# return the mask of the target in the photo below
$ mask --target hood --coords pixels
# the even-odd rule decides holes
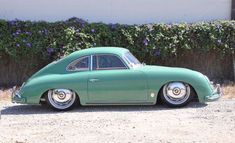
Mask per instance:
[[[140,67],[136,70],[139,70],[145,73],[147,74],[145,75],[155,75],[159,77],[157,78],[169,78],[169,79],[173,77],[176,77],[184,79],[182,78],[186,77],[191,78],[191,77],[202,78],[200,77],[205,78],[205,76],[201,73],[190,69],[184,68],[172,67],[158,66],[147,65]]]
[[[145,65],[146,66],[139,67],[139,70],[146,72],[169,72],[173,73],[172,72],[176,73],[180,72],[180,73],[184,72],[182,73],[186,72],[188,73],[189,72],[195,72],[199,73],[198,72],[190,69],[185,68],[173,67],[159,66]]]
[[[151,81],[152,78],[153,80],[155,79],[158,81],[167,81],[165,82],[174,81],[183,81],[188,83],[192,83],[193,82],[199,84],[203,83],[207,83],[209,86],[209,82],[206,78],[206,76],[199,72],[185,68],[172,67],[158,66],[153,66],[147,65],[145,66],[139,67],[139,68],[135,70],[138,70],[144,72],[148,77]]]

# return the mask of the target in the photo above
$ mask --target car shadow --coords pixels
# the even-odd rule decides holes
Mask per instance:
[[[53,110],[49,107],[45,105],[20,105],[20,104],[13,106],[6,106],[1,110],[1,114],[4,115],[20,115],[39,114],[51,114],[66,113],[87,112],[125,112],[148,111],[152,111],[171,110],[177,110],[189,108],[202,108],[208,105],[206,104],[195,102],[193,102],[188,105],[184,107],[180,108],[170,108],[166,106],[161,104],[145,106],[146,105],[127,105],[123,106],[119,105],[113,106],[76,106],[73,110],[67,111],[57,111]]]

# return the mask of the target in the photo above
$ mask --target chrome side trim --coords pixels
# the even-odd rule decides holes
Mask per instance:
[[[135,101],[131,102],[125,102],[127,103],[119,102],[108,102],[110,103],[104,102],[87,102],[86,105],[104,105],[102,106],[109,105],[141,105],[139,104],[148,105],[153,105],[156,103],[154,102],[144,102],[138,101]]]

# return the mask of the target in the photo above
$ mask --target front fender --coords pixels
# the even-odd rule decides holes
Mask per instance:
[[[206,96],[214,94],[213,93],[213,89],[211,85],[210,86],[210,81],[202,74],[199,72],[187,69],[181,68],[159,67],[161,66],[150,66],[143,70],[147,76],[148,80],[149,93],[155,92],[158,96],[159,95],[160,89],[166,84],[173,81],[177,81],[184,82],[189,84],[193,87],[197,94],[200,103],[201,102],[205,102],[206,100]]]

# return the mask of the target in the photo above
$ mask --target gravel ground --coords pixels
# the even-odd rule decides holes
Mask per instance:
[[[150,142],[175,142],[208,142],[213,143],[217,142],[226,143],[235,142],[235,100],[221,100],[219,101],[206,104],[192,103],[184,108],[172,109],[166,107],[162,105],[150,106],[107,106],[85,107],[77,107],[73,110],[68,112],[56,112],[45,106],[38,106],[13,104],[6,101],[0,101],[0,105],[2,106],[2,114],[0,122],[0,143],[15,142],[19,143],[28,142],[57,142],[55,143],[64,142],[90,142],[118,142],[123,143]]]

